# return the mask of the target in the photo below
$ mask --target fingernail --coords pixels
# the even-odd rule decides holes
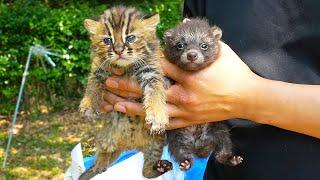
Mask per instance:
[[[114,106],[115,111],[122,112],[122,113],[126,113],[126,109],[123,105],[117,104]]]
[[[108,80],[107,78],[106,85],[109,87],[114,88],[118,88],[118,84],[119,85],[117,81],[114,80],[109,78]]]

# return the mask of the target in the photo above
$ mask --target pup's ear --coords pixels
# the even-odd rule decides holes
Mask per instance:
[[[189,18],[184,18],[182,22],[185,23],[191,21]]]
[[[84,25],[86,29],[89,33],[91,35],[93,35],[97,33],[98,29],[98,28],[100,25],[100,23],[96,21],[89,19],[85,19],[84,21]]]
[[[173,38],[173,33],[174,33],[173,29],[168,29],[170,30],[165,31],[163,37],[164,42],[167,42],[172,40]]]
[[[155,15],[145,16],[141,19],[143,24],[146,28],[150,28],[154,29],[159,23],[160,22],[160,18],[159,14],[153,14]]]
[[[222,36],[222,30],[217,26],[213,26],[211,29],[215,39],[218,40],[220,40]]]

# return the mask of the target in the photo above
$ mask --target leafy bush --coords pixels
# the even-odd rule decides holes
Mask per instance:
[[[110,3],[101,1],[67,1],[47,1],[42,2],[41,1],[18,1],[3,3],[0,4],[0,108],[0,114],[10,114],[13,112],[28,52],[30,46],[36,44],[44,45],[56,53],[63,55],[64,59],[57,58],[53,58],[57,65],[56,68],[52,68],[39,58],[33,58],[30,65],[29,74],[27,78],[25,91],[22,108],[26,111],[31,111],[39,109],[44,105],[49,108],[50,111],[60,109],[63,107],[70,106],[67,99],[76,99],[77,102],[82,93],[85,82],[85,78],[89,70],[89,44],[87,34],[83,26],[83,20],[101,14],[106,8],[110,6]],[[161,23],[158,27],[158,32],[160,38],[164,30],[172,26],[180,20],[180,0],[168,1],[154,1],[150,0],[138,1],[129,1],[115,1],[117,2],[137,6],[145,12],[154,13],[159,13],[161,17]]]

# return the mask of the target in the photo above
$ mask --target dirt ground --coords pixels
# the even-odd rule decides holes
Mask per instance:
[[[27,116],[18,118],[17,124],[14,128],[14,135],[10,155],[5,169],[0,168],[0,179],[63,179],[64,173],[71,163],[70,153],[72,149],[77,143],[81,142],[84,152],[84,156],[91,154],[94,154],[94,133],[101,125],[101,123],[96,121],[88,121],[79,116],[79,112],[62,112],[60,113],[41,115],[34,117]],[[4,117],[0,117],[0,161],[2,166],[7,142],[7,137],[8,129],[11,119]]]

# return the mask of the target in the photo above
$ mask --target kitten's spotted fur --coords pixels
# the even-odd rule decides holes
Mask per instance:
[[[101,118],[104,122],[104,126],[101,132],[97,134],[96,151],[97,158],[94,167],[83,174],[79,179],[88,179],[105,170],[119,155],[123,150],[136,149],[143,152],[145,160],[143,170],[143,175],[149,178],[159,176],[172,168],[171,163],[165,160],[160,160],[164,141],[164,135],[155,134],[163,131],[168,122],[168,116],[165,104],[165,93],[163,75],[160,65],[158,54],[159,54],[159,43],[155,33],[157,25],[159,21],[159,15],[147,16],[132,7],[117,6],[106,10],[100,17],[98,21],[86,19],[84,24],[90,36],[92,52],[91,56],[92,64],[85,95],[80,104],[80,111],[88,117],[100,116],[99,107],[103,99],[103,95],[105,90],[104,85],[105,80],[110,74],[107,69],[112,66],[125,69],[125,76],[137,81],[141,86],[143,90],[143,102],[146,112],[146,122],[151,124],[151,131],[156,135],[150,135],[149,130],[145,127],[145,123],[143,117],[130,117],[122,113],[114,112],[109,113]]]
[[[221,39],[222,33],[221,29],[215,25],[211,28],[206,20],[194,18],[196,19],[185,19],[184,22],[173,29],[166,31],[164,35],[165,47],[165,54],[168,60],[185,70],[190,71],[197,71],[202,69],[214,62],[219,53],[219,45],[218,41]],[[178,163],[180,163],[180,168],[183,170],[189,169],[192,165],[192,156],[204,157],[208,156],[210,151],[215,150],[215,157],[218,162],[228,165],[234,166],[242,162],[242,158],[239,156],[235,156],[232,151],[232,144],[228,126],[221,122],[217,122],[215,123],[208,123],[200,125],[196,125],[179,129],[167,131],[167,139],[170,152]]]

